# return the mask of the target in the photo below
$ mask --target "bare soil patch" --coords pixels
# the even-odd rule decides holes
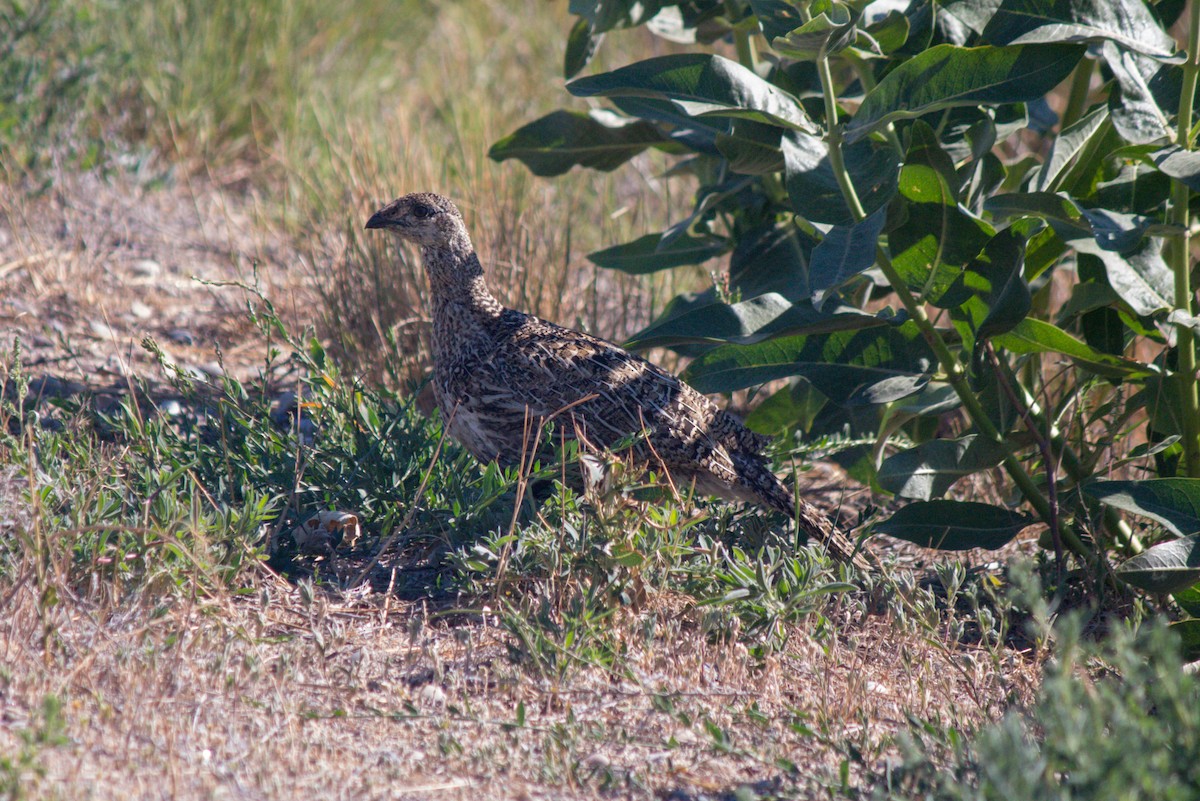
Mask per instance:
[[[139,186],[133,176],[102,177],[94,174],[64,174],[40,193],[0,202],[0,335],[8,346],[19,335],[29,374],[47,374],[93,387],[126,385],[132,376],[154,376],[153,357],[139,345],[146,335],[156,339],[171,359],[198,375],[217,375],[224,368],[244,378],[263,362],[262,341],[245,314],[245,292],[232,283],[259,287],[283,312],[300,316],[306,276],[295,248],[265,224],[254,193],[226,191],[204,179]]]
[[[612,626],[622,654],[615,665],[588,664],[568,656],[554,671],[521,651],[520,642],[491,610],[451,614],[379,593],[347,594],[293,585],[264,569],[241,596],[156,591],[153,582],[82,587],[46,605],[28,571],[0,589],[0,748],[31,797],[112,798],[564,798],[633,797],[722,800],[744,785],[763,795],[811,797],[831,780],[852,745],[876,768],[912,715],[967,728],[996,714],[1032,689],[1038,666],[1018,653],[956,646],[850,601],[790,630],[786,649],[760,662],[732,631],[718,632],[692,600],[667,594],[650,598],[645,608],[617,610]],[[255,194],[206,180],[148,185],[90,175],[65,175],[38,195],[0,200],[0,339],[21,338],[25,367],[50,392],[107,389],[115,396],[160,371],[139,342],[151,335],[175,362],[198,375],[253,378],[267,345],[245,314],[243,283],[257,287],[293,322],[311,321],[315,296],[299,249],[266,221]],[[815,475],[810,498],[852,522],[868,496],[827,465]],[[44,738],[47,698],[61,704],[62,739]],[[899,561],[915,570],[930,554],[906,547]],[[0,495],[10,510],[20,491],[9,475]]]
[[[543,673],[511,653],[513,640],[490,613],[440,620],[420,604],[400,604],[378,594],[338,598],[319,592],[310,599],[289,583],[265,577],[252,596],[191,599],[160,609],[113,591],[111,604],[62,603],[42,622],[29,584],[19,589],[0,630],[7,679],[0,683],[0,751],[19,751],[19,732],[32,729],[47,695],[62,699],[67,741],[38,749],[27,777],[37,796],[89,798],[481,798],[575,798],[616,797],[725,798],[743,784],[792,797],[811,797],[835,773],[849,743],[876,761],[910,714],[966,727],[992,717],[1031,688],[1036,666],[1013,653],[998,672],[989,653],[943,647],[899,630],[888,617],[861,617],[848,605],[823,633],[805,625],[793,631],[786,650],[759,664],[740,644],[704,636],[701,612],[669,597],[659,599],[653,638],[646,636],[643,614],[616,619],[625,654],[616,670],[574,663],[560,675]]]

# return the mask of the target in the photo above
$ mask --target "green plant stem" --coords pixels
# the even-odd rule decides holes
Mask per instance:
[[[1177,328],[1177,380],[1182,404],[1183,444],[1187,476],[1200,479],[1200,392],[1196,372],[1197,361],[1195,333],[1185,325]],[[1169,221],[1184,232],[1171,246],[1172,266],[1175,284],[1174,305],[1189,317],[1193,316],[1193,303],[1191,282],[1189,188],[1177,179],[1172,188]],[[1190,133],[1194,98],[1200,66],[1200,11],[1193,3],[1190,11],[1187,59],[1183,66],[1183,79],[1178,114],[1177,144],[1186,150],[1194,149]]]
[[[854,69],[862,86],[864,94],[869,94],[876,86],[875,78],[867,61],[848,50],[840,54]],[[902,159],[905,152],[894,123],[889,122],[884,129],[884,133],[892,147]]]
[[[1038,430],[1045,431],[1051,451],[1066,472],[1073,486],[1077,486],[1092,477],[1092,466],[1084,464],[1076,452],[1067,441],[1053,419],[1045,413],[1042,407],[1026,387],[1034,384],[1023,384],[1006,361],[997,359],[997,363],[1011,387],[1019,393],[1020,404]],[[1127,554],[1135,555],[1145,550],[1145,546],[1114,507],[1101,504],[1105,529],[1123,546]]]
[[[1067,104],[1062,117],[1060,130],[1065,129],[1079,120],[1087,106],[1094,66],[1094,60],[1084,57],[1076,67],[1072,79]]]
[[[989,418],[967,380],[961,365],[955,357],[928,316],[924,307],[912,294],[882,247],[877,247],[876,254],[877,263],[903,306],[933,351],[949,383],[959,397],[970,418],[982,434],[1003,450],[1005,469],[1042,520],[1050,523],[1054,518],[1052,506],[1032,476],[1026,470],[1003,436]],[[817,60],[818,75],[821,81],[826,111],[827,135],[830,163],[844,198],[854,218],[859,221],[866,216],[844,163],[841,150],[842,137],[832,76],[827,56]],[[1063,537],[1068,547],[1083,557],[1094,556],[1074,531],[1064,526]]]
[[[738,11],[735,3],[730,0],[725,0],[726,13],[730,16],[730,20],[734,25],[734,41],[739,63],[743,66],[757,72],[758,62],[757,48],[753,39],[753,32],[754,28],[734,22]]]
[[[827,131],[826,139],[831,167],[842,194],[855,220],[862,220],[866,215],[851,179],[845,167],[842,150],[842,131],[830,67],[828,57],[823,57],[816,61],[823,91]]]

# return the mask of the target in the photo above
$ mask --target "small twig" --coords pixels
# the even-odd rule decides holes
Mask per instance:
[[[1027,429],[1034,438],[1045,464],[1049,513],[1047,520],[1055,550],[1057,578],[1061,586],[1065,573],[1063,544],[1060,527],[1060,515],[1056,477],[1057,469],[1049,441],[1035,422],[1029,409],[1019,398],[1009,383],[993,347],[990,341],[985,341],[985,348],[1000,386],[1009,400],[1018,411]]]
[[[25,266],[48,260],[55,257],[62,258],[70,255],[61,253],[57,250],[51,249],[22,257],[0,265],[0,280],[10,273]]]

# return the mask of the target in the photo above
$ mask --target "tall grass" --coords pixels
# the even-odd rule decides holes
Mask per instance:
[[[364,372],[403,379],[418,376],[424,359],[423,277],[411,254],[397,254],[381,236],[365,236],[361,224],[377,205],[403,192],[434,189],[455,199],[466,214],[497,293],[505,302],[618,340],[649,319],[657,292],[652,282],[596,272],[582,257],[587,252],[666,225],[671,215],[655,175],[662,165],[649,156],[617,177],[577,173],[549,183],[534,180],[516,163],[497,165],[485,158],[490,144],[534,115],[562,102],[562,45],[570,18],[563,4],[547,4],[532,15],[523,4],[484,0],[455,3],[361,0],[338,4],[279,0],[150,0],[142,4],[101,0],[41,0],[33,6],[38,28],[14,40],[8,73],[28,67],[42,113],[64,124],[39,128],[37,148],[4,148],[10,176],[15,161],[35,171],[71,152],[74,166],[155,164],[169,181],[199,175],[227,191],[255,192],[265,225],[288,232],[301,256],[291,272],[320,298],[312,305],[337,353]],[[661,44],[641,32],[612,41],[606,54],[616,63]],[[54,63],[75,63],[82,77],[74,95],[49,88]]]

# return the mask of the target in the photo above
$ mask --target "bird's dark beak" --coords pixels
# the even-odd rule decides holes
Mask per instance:
[[[388,227],[388,221],[382,210],[376,212],[370,217],[365,226],[366,229],[378,229]]]

